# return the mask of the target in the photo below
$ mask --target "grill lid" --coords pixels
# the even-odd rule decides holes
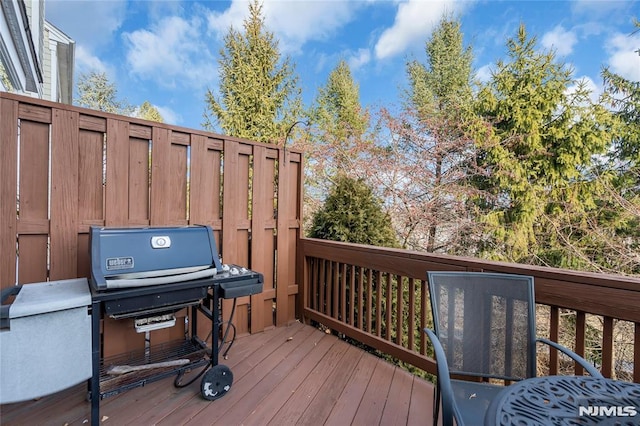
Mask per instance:
[[[212,230],[209,226],[187,226],[183,227],[110,228],[91,227],[90,232],[91,265],[92,275],[91,284],[98,290],[117,288],[136,287],[165,284],[211,277],[222,269]]]

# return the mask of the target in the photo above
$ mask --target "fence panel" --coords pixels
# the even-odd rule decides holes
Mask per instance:
[[[18,165],[17,161],[18,155],[18,103],[7,99],[0,98],[0,148],[2,152],[0,156],[0,221],[2,233],[0,240],[0,258],[2,262],[0,266],[0,289],[14,285],[16,281],[16,264],[17,254],[16,250],[17,218],[16,209],[18,200],[17,199]]]
[[[180,226],[190,224],[204,224],[212,226],[223,261],[249,267],[265,275],[264,294],[239,299],[234,320],[239,335],[260,330],[295,319],[297,291],[296,246],[299,233],[302,194],[301,153],[250,141],[64,105],[0,92],[0,220],[3,225],[0,236],[0,287],[5,288],[20,283],[90,276],[88,234],[90,226]],[[143,336],[136,333],[128,322],[107,320],[102,323],[109,355],[143,347]],[[159,340],[170,339],[183,332],[176,330],[154,332]],[[228,317],[232,302],[224,301],[223,315]]]

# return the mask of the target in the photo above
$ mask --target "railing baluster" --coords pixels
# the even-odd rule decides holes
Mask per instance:
[[[556,306],[550,306],[550,325],[549,339],[557,343],[559,339],[559,308]],[[558,351],[553,348],[549,348],[549,375],[558,375]]]
[[[636,322],[634,328],[634,352],[633,375],[633,381],[640,384],[640,322]]]
[[[376,310],[375,314],[376,328],[376,336],[380,337],[382,334],[382,271],[376,271]]]
[[[392,325],[393,299],[393,275],[389,273],[385,274],[386,278],[386,304],[385,315],[386,319],[385,324],[385,334],[387,340],[392,341],[392,332],[394,327]]]
[[[397,299],[396,306],[396,343],[399,345],[403,345],[403,335],[404,313],[403,300],[404,276],[397,276],[396,301]]]
[[[340,269],[340,262],[332,262],[333,271],[333,275],[332,300],[332,311],[333,317],[337,319],[339,315],[338,311],[340,306],[339,304],[340,286],[341,288],[339,275]]]
[[[421,330],[427,327],[427,300],[428,296],[427,285],[427,280],[420,280],[421,286],[421,326],[420,324]],[[420,334],[421,337],[420,342],[420,353],[424,355],[426,354],[426,344],[427,338],[426,333],[422,332]]]
[[[339,304],[340,308],[339,317],[342,321],[347,322],[348,316],[346,312],[347,284],[347,265],[341,262],[340,266],[341,272],[340,270],[341,275],[340,282],[340,302]]]
[[[355,284],[356,280],[355,279],[355,270],[356,270],[355,266],[351,265],[350,267],[349,294],[348,315],[349,321],[348,319],[350,325],[354,326],[355,324],[354,314],[355,310],[355,291],[356,293]]]
[[[328,316],[332,316],[333,308],[333,289],[336,284],[335,279],[333,275],[335,261],[331,261],[327,263],[328,269],[326,273],[327,279],[327,289],[325,297],[326,306],[326,310],[325,312]]]
[[[373,282],[373,270],[368,269],[367,278],[367,312],[366,331],[372,334],[372,304]]]
[[[586,320],[585,313],[581,311],[576,311],[576,336],[575,347],[574,349],[577,354],[584,356],[585,352],[585,342]],[[574,371],[576,375],[584,375],[584,370],[578,363],[574,363]]]
[[[602,352],[602,366],[601,373],[606,377],[613,377],[613,326],[614,322],[612,317],[606,316],[605,315],[603,325]]]
[[[364,308],[365,304],[364,291],[364,268],[358,267],[359,272],[358,275],[358,327],[360,330],[364,330]]]
[[[319,279],[319,264],[320,262],[318,258],[310,258],[311,265],[310,270],[311,278],[310,276],[311,281],[310,285],[311,289],[309,297],[310,297],[311,309],[318,310],[319,303],[318,305]]]
[[[407,330],[408,336],[407,348],[412,351],[415,349],[414,341],[415,331],[415,278],[409,278],[408,283],[408,332]]]
[[[327,271],[327,264],[328,262],[324,258],[320,264],[320,280],[318,283],[318,310],[323,313],[327,313],[327,297],[326,293],[327,289],[327,281],[326,277]]]

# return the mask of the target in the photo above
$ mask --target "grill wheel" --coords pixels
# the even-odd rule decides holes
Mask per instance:
[[[201,393],[203,398],[210,401],[218,399],[225,395],[230,390],[233,380],[233,375],[230,369],[224,365],[216,365],[206,372],[201,383]]]

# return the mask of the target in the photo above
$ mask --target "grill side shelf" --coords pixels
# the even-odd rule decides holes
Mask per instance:
[[[232,270],[243,270],[243,272],[234,274],[227,272],[217,275],[213,277],[215,283],[219,286],[220,296],[225,299],[230,299],[257,294],[262,292],[264,279],[262,274],[249,270],[240,267],[235,265],[230,265]]]

